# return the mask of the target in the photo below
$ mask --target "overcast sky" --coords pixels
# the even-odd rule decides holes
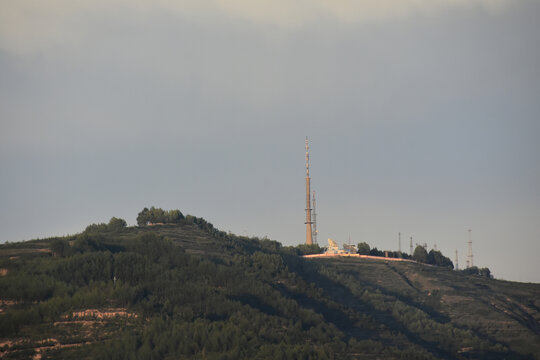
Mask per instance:
[[[0,0],[0,242],[77,233],[93,222],[106,222],[113,216],[125,218],[132,225],[142,207],[156,206],[204,217],[221,229],[243,235],[265,236],[291,246],[305,241],[304,138],[310,137],[312,188],[317,192],[319,243],[325,246],[328,236],[341,243],[365,241],[379,249],[398,250],[398,232],[402,233],[402,248],[408,251],[409,240],[436,246],[452,259],[457,248],[461,268],[466,262],[468,228],[472,229],[474,265],[489,267],[498,279],[540,282],[540,51],[540,1],[530,0],[335,0],[89,1],[54,0],[48,1]]]

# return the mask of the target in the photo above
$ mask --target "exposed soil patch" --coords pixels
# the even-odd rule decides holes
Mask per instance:
[[[0,299],[0,313],[2,313],[5,309],[3,308],[8,307],[17,304],[17,302],[12,300],[6,300]]]
[[[52,342],[48,340],[51,340],[55,344],[51,345],[39,347],[38,347],[34,349],[36,353],[33,357],[33,360],[40,360],[42,357],[42,352],[50,350],[54,350],[58,349],[74,347],[91,344],[91,342],[85,342],[69,344],[63,344],[59,343],[56,339],[47,339],[40,341],[43,343],[48,342]]]
[[[137,318],[139,316],[135,313],[127,312],[125,308],[116,308],[114,309],[108,309],[103,311],[96,309],[88,309],[83,311],[73,312],[70,318],[77,319],[84,318],[107,319],[119,317]],[[68,319],[70,316],[66,315],[64,318]]]
[[[0,306],[10,306],[14,305],[18,303],[17,301],[11,300],[0,299]]]
[[[18,258],[20,254],[21,255],[37,253],[52,253],[51,249],[45,248],[15,248],[11,249],[2,249],[1,252],[2,255],[10,256],[9,259],[12,260]]]

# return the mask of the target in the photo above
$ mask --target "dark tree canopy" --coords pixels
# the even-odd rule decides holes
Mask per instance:
[[[298,255],[300,255],[321,254],[323,252],[323,248],[322,248],[317,244],[308,245],[306,244],[300,244],[295,248]]]
[[[145,207],[137,216],[137,224],[140,226],[146,226],[150,224],[155,224],[162,223],[164,224],[169,223],[176,224],[185,218],[184,217],[180,210],[174,210],[164,211],[163,209],[159,208],[152,207],[149,209]]]
[[[385,255],[383,251],[377,249],[377,247],[375,247],[370,250],[369,255],[373,256],[377,256],[382,257]]]
[[[358,254],[363,255],[369,255],[370,253],[370,245],[365,242],[360,242],[362,243],[358,243],[357,248],[358,246]]]
[[[426,250],[423,246],[419,245],[415,248],[412,259],[418,262],[426,263],[428,259],[428,254]]]
[[[444,256],[440,251],[435,250],[431,249],[427,256],[427,263],[430,264],[443,267],[447,267],[451,269],[455,268],[452,262],[449,258]]]
[[[127,226],[127,224],[125,220],[120,218],[112,217],[109,222],[108,225],[109,229],[112,230],[119,230]]]
[[[51,242],[51,249],[53,253],[57,256],[62,257],[67,256],[71,254],[71,249],[68,242],[64,239],[62,239],[58,238]]]
[[[103,223],[95,224],[88,225],[85,230],[84,233],[96,233],[112,231],[118,231],[126,227],[127,225],[126,221],[125,220],[120,218],[112,217],[109,222],[108,224]]]
[[[477,275],[489,278],[491,278],[491,272],[489,268],[479,268],[475,266],[471,266],[473,267],[464,268],[466,269],[461,270],[462,273],[470,275]]]

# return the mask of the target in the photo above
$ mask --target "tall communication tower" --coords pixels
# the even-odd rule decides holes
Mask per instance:
[[[401,232],[398,232],[398,250],[400,254],[401,252]]]
[[[309,164],[309,152],[308,137],[306,136],[305,144],[306,154],[306,210],[305,208],[306,214],[306,222],[305,220],[306,228],[306,245],[313,245],[312,230],[311,209],[310,187]]]
[[[312,204],[312,219],[313,225],[312,229],[313,233],[312,235],[313,243],[315,244],[319,243],[317,241],[318,230],[317,229],[317,222],[316,218],[317,218],[316,210],[316,206],[315,191],[313,191]]]
[[[458,251],[459,250],[455,249],[455,270],[459,270],[458,259]]]
[[[473,267],[473,261],[472,242],[472,238],[471,234],[472,230],[470,228],[468,231],[469,235],[468,246],[468,254],[467,259],[468,257],[467,263],[467,267]]]
[[[410,240],[410,256],[414,255],[413,254],[413,238],[411,235]]]

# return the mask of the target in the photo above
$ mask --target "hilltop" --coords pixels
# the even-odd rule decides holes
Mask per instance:
[[[238,236],[220,231],[202,218],[177,216],[173,223],[149,226],[145,218],[140,227],[128,227],[118,219],[107,224],[90,225],[82,234],[0,245],[0,358],[117,358],[275,359],[540,359],[540,285],[496,280],[412,262],[391,262],[354,258],[306,259],[301,256],[314,249],[303,247],[284,247],[276,241]]]

